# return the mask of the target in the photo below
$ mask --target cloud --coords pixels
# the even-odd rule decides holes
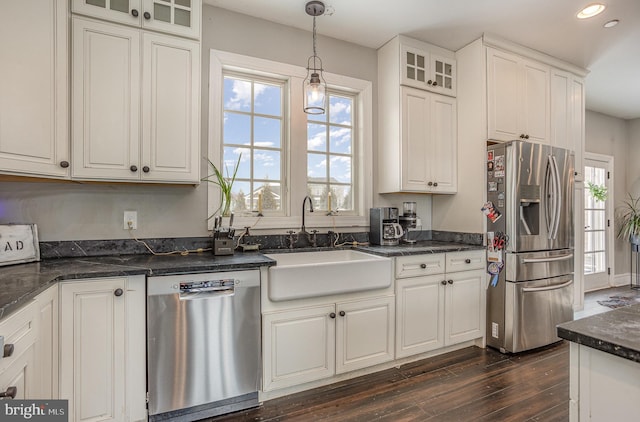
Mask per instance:
[[[225,105],[225,108],[234,110],[245,109],[250,109],[252,99],[251,82],[237,79],[229,78],[232,82],[232,95]],[[268,87],[261,84],[254,84],[254,95],[257,97]]]

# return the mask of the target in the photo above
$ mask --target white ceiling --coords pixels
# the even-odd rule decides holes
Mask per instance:
[[[575,16],[578,11],[596,0],[352,0],[324,0],[328,10],[334,13],[317,18],[317,30],[320,34],[376,49],[398,34],[404,34],[455,51],[487,32],[548,54],[589,70],[586,82],[587,109],[625,119],[640,118],[640,0],[603,0],[608,8],[601,14],[589,20],[578,20]],[[203,0],[208,4],[301,29],[311,30],[312,20],[303,10],[307,0]],[[619,19],[621,24],[607,30],[601,25],[612,19]]]

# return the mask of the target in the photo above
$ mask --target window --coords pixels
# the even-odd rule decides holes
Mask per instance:
[[[353,193],[356,188],[353,183],[352,172],[354,161],[352,135],[354,128],[353,108],[354,98],[350,96],[329,93],[329,110],[323,115],[308,115],[307,132],[307,193],[313,199],[315,209],[330,211],[339,211],[354,212]]]
[[[283,103],[284,83],[255,78],[234,74],[225,74],[223,86],[223,160],[226,174],[231,174],[237,164],[238,168],[232,192],[232,209],[234,213],[266,213],[282,211],[284,191],[282,189],[283,174],[282,163],[284,139],[284,126],[285,117]]]
[[[215,164],[232,171],[236,163],[240,162],[233,188],[232,208],[235,215],[234,226],[271,229],[294,229],[300,227],[303,198],[308,194],[313,198],[314,208],[320,211],[305,215],[308,227],[368,227],[367,216],[372,194],[372,82],[325,72],[329,95],[330,107],[325,115],[306,115],[302,109],[302,83],[306,74],[306,68],[211,49],[209,90],[209,159]],[[220,197],[218,188],[213,184],[207,184],[209,216],[218,209]],[[329,215],[329,197],[333,213]]]

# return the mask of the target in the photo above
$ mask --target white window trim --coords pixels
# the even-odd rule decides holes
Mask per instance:
[[[372,203],[373,158],[372,121],[372,83],[365,80],[324,72],[325,79],[329,87],[354,93],[359,111],[357,115],[357,133],[354,133],[354,141],[358,144],[354,158],[360,163],[356,168],[355,180],[359,183],[358,195],[354,200],[357,205],[358,215],[328,216],[323,213],[306,213],[305,224],[309,229],[356,228],[368,228],[368,211]],[[224,69],[236,70],[245,73],[250,68],[254,74],[280,78],[285,77],[289,85],[291,98],[302,98],[302,82],[307,74],[304,67],[281,63],[212,49],[210,55],[208,157],[215,163],[220,163],[222,154],[222,102],[223,88],[222,75]],[[286,151],[283,179],[289,188],[286,203],[282,204],[287,217],[252,217],[236,216],[234,226],[241,228],[247,226],[253,229],[299,229],[301,224],[302,201],[307,191],[306,178],[291,178],[290,162],[306,162],[306,117],[301,107],[292,107],[287,96],[288,118],[288,132],[285,136],[285,147]],[[214,184],[208,183],[208,214],[219,206],[219,190]],[[291,142],[304,142],[300,147],[294,147]],[[213,223],[211,218],[208,223],[208,229],[212,229]]]

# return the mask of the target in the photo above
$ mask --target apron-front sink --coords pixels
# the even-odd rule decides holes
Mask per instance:
[[[276,260],[277,265],[269,268],[268,294],[271,301],[281,301],[362,291],[386,288],[390,286],[392,281],[392,262],[390,258],[382,257],[352,250],[336,250],[334,251],[302,252],[298,253],[265,254],[270,258]]]

